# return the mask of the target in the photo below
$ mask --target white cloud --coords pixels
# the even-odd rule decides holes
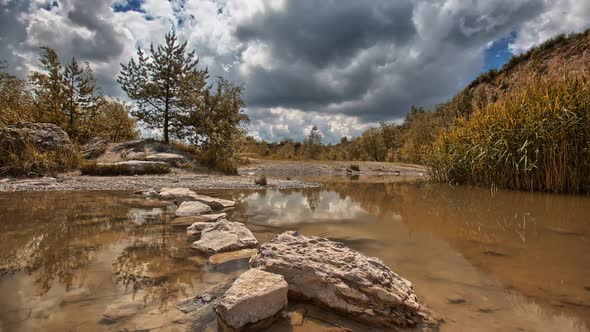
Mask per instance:
[[[521,53],[559,34],[577,32],[581,31],[590,27],[590,1],[584,0],[547,0],[547,10],[533,19],[523,23],[518,32],[517,38],[509,47],[513,53]]]
[[[264,139],[279,140],[286,136],[303,139],[312,125],[317,125],[328,143],[337,141],[343,136],[355,136],[374,123],[401,119],[411,105],[430,106],[445,100],[475,76],[483,68],[484,52],[491,42],[515,32],[517,37],[510,47],[513,52],[521,52],[559,33],[578,31],[590,26],[590,2],[575,0],[476,0],[467,2],[458,0],[377,0],[366,2],[343,0],[337,2],[290,0],[175,0],[171,1],[145,0],[140,8],[144,11],[114,12],[112,5],[125,5],[127,0],[60,0],[57,7],[48,0],[0,0],[0,38],[4,47],[0,51],[0,59],[6,59],[15,73],[23,77],[38,64],[39,46],[55,47],[64,60],[74,56],[91,64],[105,92],[113,96],[123,95],[115,80],[120,68],[119,64],[134,56],[136,46],[149,47],[150,42],[159,43],[172,28],[197,51],[202,65],[208,67],[212,76],[223,75],[234,81],[246,83],[248,111],[252,118],[250,133]]]

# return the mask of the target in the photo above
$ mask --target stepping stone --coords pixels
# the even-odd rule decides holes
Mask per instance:
[[[251,269],[242,274],[225,293],[216,305],[215,309],[220,325],[235,331],[239,331],[245,328],[256,324],[269,323],[280,314],[287,304],[288,285],[282,275],[267,272],[257,269]]]
[[[211,208],[209,206],[199,202],[193,201],[188,201],[182,203],[178,208],[175,213],[175,217],[198,216],[210,212]]]
[[[216,222],[196,222],[187,229],[187,235],[192,238],[197,240],[192,244],[192,248],[206,254],[213,254],[250,248],[254,248],[258,246],[258,242],[249,229],[242,223],[228,221],[224,219]]]

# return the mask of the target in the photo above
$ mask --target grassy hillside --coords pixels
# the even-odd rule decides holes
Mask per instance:
[[[499,71],[493,70],[480,76],[448,102],[439,106],[431,115],[438,127],[430,129],[431,141],[410,148],[420,151],[419,156],[421,162],[431,167],[434,176],[437,180],[463,184],[557,192],[590,192],[590,59],[590,29],[582,33],[556,37],[522,55],[514,57]]]
[[[552,80],[561,80],[565,74],[573,74],[588,75],[590,70],[590,29],[583,32],[569,35],[560,35],[534,48],[523,54],[512,57],[499,71],[494,69],[482,74],[461,91],[448,102],[438,107],[437,111],[453,117],[467,116],[472,113],[478,108],[497,101],[507,95],[523,89],[533,77],[541,77]]]

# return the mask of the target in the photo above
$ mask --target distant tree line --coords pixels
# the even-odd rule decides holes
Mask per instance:
[[[262,158],[296,160],[344,160],[404,162],[419,163],[422,150],[427,143],[432,141],[440,119],[436,117],[435,113],[422,108],[412,107],[405,120],[402,124],[382,122],[378,127],[370,128],[357,137],[342,137],[339,143],[331,144],[323,144],[321,134],[317,127],[313,126],[307,138],[301,142],[297,142],[287,137],[279,142],[272,142],[258,141],[249,136],[242,152],[245,156]]]

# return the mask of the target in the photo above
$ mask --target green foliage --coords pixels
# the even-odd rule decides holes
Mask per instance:
[[[133,114],[138,120],[149,128],[162,129],[165,143],[169,143],[171,137],[180,139],[184,137],[181,117],[201,95],[206,86],[207,70],[197,70],[198,59],[194,51],[187,52],[187,41],[179,44],[174,30],[165,36],[165,44],[156,47],[152,44],[148,55],[139,47],[137,51],[137,60],[131,59],[127,65],[121,64],[122,69],[118,78],[118,82],[130,98],[136,101],[137,107]]]
[[[321,148],[322,142],[321,144],[322,135],[318,128],[314,125],[311,129],[307,137],[304,141],[302,146],[303,150],[302,152],[305,159],[318,159],[320,156]]]
[[[56,51],[48,47],[42,47],[43,53],[40,60],[41,68],[41,72],[32,72],[29,78],[35,98],[35,107],[34,118],[35,122],[53,123],[65,130],[66,124],[66,115],[64,111],[64,107],[66,95],[63,74],[63,69]]]
[[[558,192],[590,192],[590,85],[587,78],[567,77],[561,80],[549,80],[534,77],[522,91],[508,96],[475,112],[469,119],[462,119],[454,126],[440,135],[431,147],[426,149],[425,160],[435,179],[448,182],[518,189]]]
[[[103,137],[112,142],[120,142],[138,139],[139,137],[139,132],[137,129],[136,121],[130,117],[131,107],[120,100],[112,99],[114,100],[106,100],[101,104],[95,117],[90,121],[93,125],[94,136],[98,136]]]
[[[246,126],[249,120],[244,111],[245,103],[243,97],[244,86],[236,85],[219,76],[215,88],[208,86],[202,91],[195,91],[192,95],[187,93],[186,98],[188,108],[187,115],[180,117],[180,121],[183,126],[184,136],[197,147],[199,160],[203,163],[226,173],[235,174],[239,163],[238,152],[245,136]]]
[[[111,118],[113,114],[108,112],[111,108],[102,106],[107,102],[101,95],[96,83],[93,71],[88,63],[82,67],[75,58],[63,67],[57,54],[52,48],[42,47],[43,53],[40,62],[42,71],[31,73],[29,78],[32,90],[33,99],[32,114],[31,118],[36,122],[52,123],[61,127],[74,141],[83,142],[93,137],[100,136],[110,137],[110,133],[121,129],[121,117]],[[125,129],[133,131],[133,123],[128,122]]]
[[[19,79],[5,72],[6,66],[5,62],[0,62],[0,128],[20,122],[27,122],[32,120],[33,104],[32,96],[27,89],[26,82]]]

